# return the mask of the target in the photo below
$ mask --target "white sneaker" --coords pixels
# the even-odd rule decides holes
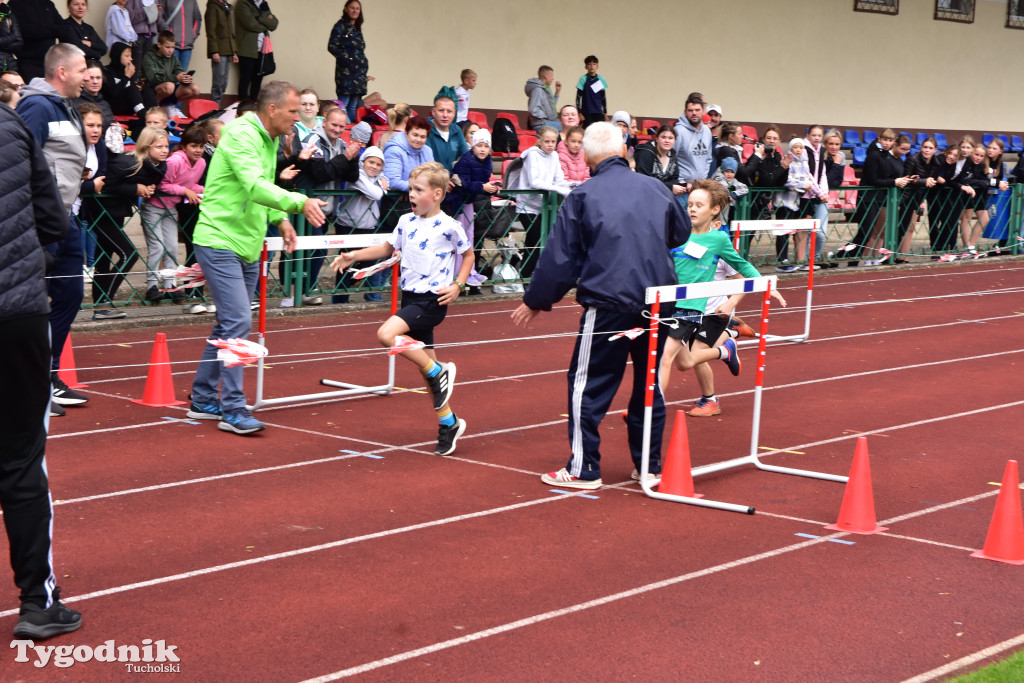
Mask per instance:
[[[260,306],[260,302],[258,301],[252,301],[250,305],[250,310],[255,311],[259,310]]]
[[[83,265],[83,272],[84,280],[88,282],[92,282],[95,269],[91,267]]]
[[[201,314],[207,312],[207,308],[204,304],[200,303],[195,303],[191,304],[188,304],[183,307],[185,312],[189,314]]]
[[[650,483],[655,484],[660,481],[662,475],[648,472],[646,478]],[[638,470],[634,469],[631,475],[631,480],[639,482],[640,480],[640,474]]]
[[[563,468],[561,470],[545,474],[541,476],[542,481],[547,484],[559,487],[592,490],[601,488],[603,484],[602,479],[590,480],[582,480],[568,473],[567,469]]]
[[[302,300],[303,305],[314,306],[322,305],[323,301],[321,296],[311,296],[303,295]]]
[[[279,305],[280,307],[285,308],[290,307],[294,307],[294,297],[287,297],[282,299]]]
[[[215,313],[216,311],[216,307],[214,302],[210,302],[206,304],[205,303],[206,309],[206,311],[210,313]]]

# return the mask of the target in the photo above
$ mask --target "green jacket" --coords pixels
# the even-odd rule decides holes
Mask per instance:
[[[211,160],[198,220],[193,237],[194,243],[208,247],[233,251],[250,264],[259,259],[268,223],[278,225],[289,214],[301,214],[306,195],[285,190],[275,184],[277,156],[277,141],[272,139],[254,112],[234,120],[224,127],[221,140]]]
[[[235,35],[237,46],[237,53],[240,57],[257,58],[259,55],[257,46],[258,42],[257,38],[258,34],[273,32],[278,26],[278,18],[269,12],[261,12],[257,6],[250,0],[238,0],[235,6]]]
[[[208,57],[212,58],[213,53],[218,55],[229,58],[237,53],[231,3],[226,0],[208,0],[204,16],[206,31]]]
[[[149,87],[155,87],[159,84],[166,82],[174,83],[177,88],[176,76],[184,71],[178,59],[173,56],[164,58],[155,44],[151,49],[144,54],[142,62],[142,74]]]

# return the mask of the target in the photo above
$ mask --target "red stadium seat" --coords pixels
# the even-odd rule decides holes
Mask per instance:
[[[189,117],[193,119],[198,118],[204,114],[220,109],[220,105],[215,101],[207,99],[191,99],[186,102],[186,112]]]
[[[495,117],[503,117],[509,119],[512,123],[516,130],[521,132],[528,130],[522,127],[521,122],[518,115],[514,113],[508,112],[498,112]]]
[[[741,129],[744,136],[756,142],[760,139],[756,130],[753,126],[746,125],[742,125]]]
[[[486,115],[481,112],[469,111],[467,115],[468,120],[475,123],[483,128],[490,129]]]
[[[641,124],[642,130],[646,132],[648,129],[653,128],[656,130],[663,124],[660,121],[651,119],[644,119]]]

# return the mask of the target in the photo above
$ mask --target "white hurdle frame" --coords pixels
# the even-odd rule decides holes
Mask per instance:
[[[340,390],[273,398],[264,398],[264,357],[257,361],[257,378],[256,399],[249,409],[254,411],[267,406],[295,403],[313,400],[321,400],[368,394],[387,395],[394,389],[395,367],[395,356],[388,356],[387,383],[374,386],[357,385],[328,379],[320,379],[320,385],[336,387]],[[298,236],[295,251],[342,248],[347,249],[360,248],[382,244],[387,240],[388,234],[370,234],[362,235]],[[269,237],[265,239],[260,265],[260,305],[258,335],[258,344],[266,345],[267,280],[269,269],[268,252],[283,250],[283,237]],[[391,315],[397,310],[398,263],[393,268],[391,299]]]
[[[769,336],[767,342],[803,342],[809,339],[810,331],[815,263],[816,230],[818,221],[814,219],[793,219],[789,220],[740,220],[731,222],[730,226],[734,231],[734,247],[739,251],[741,232],[770,231],[779,235],[805,231],[810,231],[810,237],[808,249],[809,261],[808,279],[805,308],[804,332],[800,334],[783,336],[777,335]],[[759,344],[759,340],[737,340],[737,346],[742,348]]]
[[[647,288],[645,302],[651,305],[651,322],[649,331],[648,382],[645,398],[640,483],[645,495],[656,499],[754,515],[755,507],[705,499],[661,493],[651,488],[661,481],[648,481],[650,458],[651,425],[654,393],[658,382],[657,343],[660,321],[659,311],[662,303],[688,299],[731,295],[741,293],[763,292],[757,370],[755,384],[750,451],[748,455],[691,469],[692,477],[750,464],[765,471],[845,483],[848,477],[799,469],[764,464],[758,459],[758,445],[771,289],[777,284],[777,276],[768,276],[748,279],[733,279],[686,285],[677,285]]]

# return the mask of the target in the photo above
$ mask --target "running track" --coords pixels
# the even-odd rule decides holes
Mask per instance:
[[[53,423],[47,456],[55,503],[55,566],[68,603],[84,613],[85,627],[49,645],[140,644],[144,637],[176,646],[181,668],[175,680],[300,681],[356,677],[365,681],[705,680],[710,681],[926,681],[974,668],[1024,645],[1018,605],[1023,568],[968,557],[983,543],[1006,460],[1018,457],[1023,413],[1024,262],[1004,260],[938,268],[828,272],[817,277],[811,342],[768,346],[760,441],[766,462],[847,475],[858,435],[868,434],[877,516],[889,533],[856,537],[821,529],[837,517],[843,485],[742,469],[697,478],[696,489],[713,499],[754,505],[758,514],[747,516],[646,499],[630,480],[624,428],[616,413],[604,421],[604,489],[583,495],[554,492],[536,476],[566,461],[565,374],[579,312],[568,300],[525,331],[510,325],[512,301],[458,304],[440,330],[440,356],[459,364],[453,407],[470,424],[454,458],[432,456],[437,424],[414,370],[399,361],[394,395],[263,410],[270,429],[252,439],[221,433],[211,423],[187,424],[183,408],[146,408],[126,401],[141,396],[153,330],[73,334],[79,373],[94,400]],[[314,392],[320,376],[373,384],[383,379],[385,362],[373,343],[379,312],[278,319],[268,338],[270,396]],[[715,367],[723,415],[688,422],[692,461],[702,464],[745,454],[749,447],[754,352],[746,348],[740,378]],[[14,662],[14,650],[0,649],[3,680],[136,680],[121,664],[90,661],[62,671]],[[178,398],[183,398],[203,344],[202,327],[167,327]],[[780,281],[792,309],[772,312],[771,331],[791,334],[802,328],[802,278]],[[676,374],[668,399],[681,404],[697,395],[692,375]],[[0,600],[0,630],[14,627],[17,604],[11,584]]]

